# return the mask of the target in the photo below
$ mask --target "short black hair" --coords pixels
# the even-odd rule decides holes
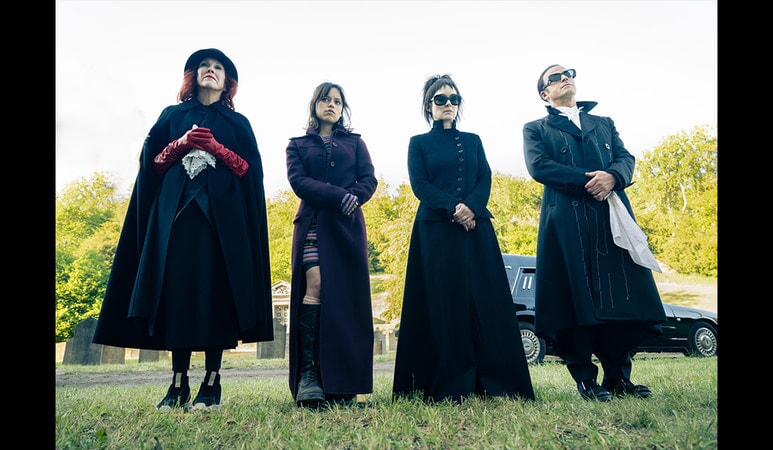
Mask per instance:
[[[433,116],[431,110],[432,98],[435,93],[443,87],[447,86],[454,90],[457,94],[461,96],[461,93],[456,84],[449,74],[439,75],[436,74],[431,76],[425,80],[422,92],[423,93],[422,114],[428,124],[432,125],[433,121]],[[457,114],[454,120],[460,121],[461,117],[464,100],[462,96],[462,102],[458,104]]]
[[[539,77],[537,84],[538,91],[538,95],[546,88],[546,84],[544,81],[544,76],[547,71],[554,67],[559,66],[559,64],[552,64],[543,70]],[[540,98],[542,98],[541,96],[540,94]]]

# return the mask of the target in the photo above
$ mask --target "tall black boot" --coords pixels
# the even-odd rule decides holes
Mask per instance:
[[[319,305],[312,305],[302,304],[300,314],[299,329],[301,344],[301,374],[296,393],[296,402],[298,406],[317,408],[326,400],[320,381],[317,340],[320,307]]]

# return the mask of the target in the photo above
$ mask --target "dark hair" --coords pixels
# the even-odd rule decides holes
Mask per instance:
[[[543,70],[537,82],[538,94],[542,100],[546,101],[541,95],[542,91],[546,88],[546,84],[544,81],[544,76],[547,71],[554,67],[559,66],[559,64],[552,64]]]
[[[432,107],[432,99],[435,93],[443,87],[448,86],[455,90],[457,94],[461,96],[461,94],[455,82],[454,82],[449,74],[445,74],[443,75],[434,75],[428,78],[424,83],[423,92],[422,113],[426,121],[431,126],[433,122]],[[461,118],[464,101],[462,96],[462,102],[458,105],[457,113],[455,120],[459,121]]]
[[[317,129],[319,126],[319,119],[316,113],[316,103],[329,94],[330,90],[334,88],[338,89],[341,95],[342,105],[342,114],[336,124],[334,124],[333,129],[340,127],[348,131],[352,130],[350,123],[351,112],[343,89],[340,85],[330,82],[323,82],[315,88],[309,103],[309,114],[307,122],[306,129]]]
[[[183,102],[191,99],[198,94],[197,68],[187,70],[184,72],[182,85],[178,93],[177,98],[178,102]],[[220,102],[227,107],[235,111],[234,98],[238,89],[238,82],[233,76],[226,74],[225,90],[221,93]]]

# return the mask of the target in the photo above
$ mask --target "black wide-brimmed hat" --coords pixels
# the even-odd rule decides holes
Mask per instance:
[[[184,69],[184,72],[190,69],[196,69],[201,61],[206,58],[212,58],[218,60],[224,65],[227,75],[231,76],[238,81],[238,73],[234,64],[222,51],[214,48],[210,48],[208,49],[202,49],[195,52],[190,56],[186,62]]]

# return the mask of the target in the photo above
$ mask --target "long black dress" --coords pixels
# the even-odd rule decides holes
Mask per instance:
[[[448,399],[458,402],[473,394],[535,399],[500,249],[487,205],[490,193],[492,175],[479,136],[452,128],[444,130],[437,120],[430,132],[412,137],[409,144],[408,165],[411,186],[420,203],[416,214],[410,242],[392,393],[399,397],[421,391],[425,401],[438,402]],[[456,204],[462,200],[476,213],[476,228],[468,232],[451,220]]]

